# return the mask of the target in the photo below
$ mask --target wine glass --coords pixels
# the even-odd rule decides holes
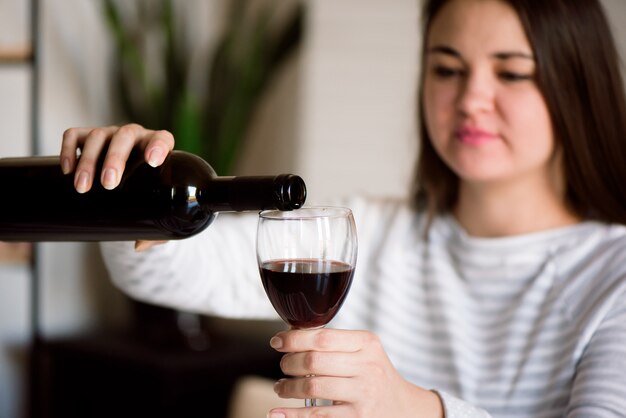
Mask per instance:
[[[323,327],[335,316],[345,299],[353,278],[357,255],[357,240],[355,223],[350,209],[338,207],[311,207],[290,211],[269,210],[260,212],[257,235],[257,259],[264,288],[273,306],[282,319],[294,329],[317,329]],[[317,404],[316,399],[306,399],[305,406],[313,406]]]

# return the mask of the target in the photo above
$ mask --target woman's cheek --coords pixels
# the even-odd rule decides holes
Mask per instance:
[[[449,86],[426,82],[424,90],[424,100],[423,100],[425,120],[427,128],[433,140],[437,138],[448,137],[447,132],[453,128],[455,111],[455,95],[453,89]]]

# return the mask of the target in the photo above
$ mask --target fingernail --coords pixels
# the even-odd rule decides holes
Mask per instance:
[[[281,383],[284,379],[280,379],[274,383],[273,388],[274,392],[278,394],[279,392],[278,387],[279,387]]]
[[[70,165],[69,159],[65,158],[64,158],[61,163],[62,169],[63,174],[69,174],[71,170]]]
[[[282,347],[283,346],[283,342],[281,338],[275,336],[271,338],[270,342],[270,346],[275,349],[278,349]]]
[[[117,185],[117,170],[110,168],[108,168],[103,172],[102,183],[105,189],[110,190],[116,187]]]
[[[160,163],[161,161],[162,153],[160,149],[156,148],[155,149],[151,151],[149,155],[148,164],[153,167],[157,167]]]
[[[267,418],[286,418],[286,415],[282,413],[278,412],[271,412],[267,414]]]
[[[87,191],[89,179],[89,175],[88,173],[83,171],[78,176],[75,186],[76,190],[80,193],[84,193]]]

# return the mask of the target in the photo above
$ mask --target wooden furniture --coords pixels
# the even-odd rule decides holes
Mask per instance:
[[[252,375],[277,379],[282,377],[279,367],[280,355],[269,347],[267,343],[235,336],[211,335],[209,347],[206,351],[195,351],[182,346],[158,348],[129,335],[103,335],[98,335],[44,342],[42,348],[46,373],[43,379],[44,395],[41,401],[45,417],[82,418],[139,417],[226,418],[233,385],[242,377]]]

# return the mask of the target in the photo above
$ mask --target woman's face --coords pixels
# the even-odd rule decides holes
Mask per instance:
[[[460,177],[462,184],[489,184],[535,176],[545,179],[550,175],[555,147],[551,123],[546,103],[535,82],[535,62],[532,50],[517,14],[511,6],[499,0],[450,0],[440,11],[432,22],[428,35],[425,54],[423,97],[425,123],[434,148],[447,165]]]

